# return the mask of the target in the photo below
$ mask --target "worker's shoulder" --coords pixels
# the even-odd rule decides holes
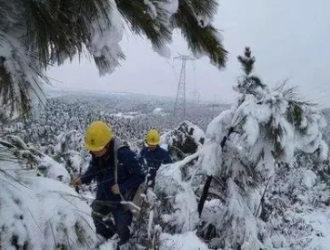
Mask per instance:
[[[161,147],[159,147],[157,151],[158,151],[158,154],[162,155],[160,156],[165,156],[169,154],[168,150],[165,149]]]
[[[148,148],[147,147],[143,147],[140,152],[140,155],[143,155],[148,153]]]
[[[136,155],[134,151],[127,145],[123,145],[123,146],[119,148],[117,152],[117,156],[119,160],[124,160],[129,158],[133,158],[137,156]]]

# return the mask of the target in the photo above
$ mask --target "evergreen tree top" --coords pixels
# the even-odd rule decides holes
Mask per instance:
[[[267,91],[266,85],[262,83],[261,79],[257,76],[253,74],[255,61],[256,61],[254,56],[252,56],[252,52],[250,48],[246,47],[243,55],[239,55],[237,58],[241,65],[241,67],[244,73],[241,78],[237,85],[234,89],[235,90],[244,95],[249,94],[251,94],[259,98],[262,96],[262,92]]]
[[[254,55],[252,58],[252,52],[249,47],[246,47],[244,52],[244,56],[239,55],[238,58],[239,62],[241,63],[241,67],[246,75],[247,76],[249,76],[252,72],[254,68],[255,59]]]

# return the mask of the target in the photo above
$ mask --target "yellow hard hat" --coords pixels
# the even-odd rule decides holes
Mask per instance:
[[[111,140],[113,136],[113,134],[111,128],[105,123],[101,121],[95,121],[87,128],[85,136],[85,144],[86,148],[90,151],[99,151],[103,149]]]
[[[146,140],[147,144],[151,146],[155,146],[159,144],[160,142],[160,135],[157,130],[153,129],[152,129],[147,133],[146,138]]]

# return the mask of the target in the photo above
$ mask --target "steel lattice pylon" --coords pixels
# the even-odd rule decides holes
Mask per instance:
[[[182,61],[182,63],[178,85],[175,103],[173,113],[174,116],[181,116],[186,117],[186,62],[189,60],[195,60],[193,57],[185,55],[181,55],[177,57],[172,58],[175,59],[173,60],[178,59]]]

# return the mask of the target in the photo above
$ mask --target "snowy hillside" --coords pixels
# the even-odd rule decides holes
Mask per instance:
[[[228,106],[211,107],[207,104],[197,105],[188,105],[187,114],[187,118],[179,117],[173,117],[172,114],[174,105],[171,99],[164,99],[152,96],[148,97],[132,94],[105,94],[103,95],[66,92],[54,92],[51,94],[57,96],[50,98],[44,111],[40,113],[38,117],[34,117],[30,118],[24,122],[11,123],[6,127],[6,131],[11,133],[18,134],[29,141],[43,145],[54,144],[58,135],[74,130],[83,133],[85,128],[92,120],[99,119],[103,119],[109,122],[114,128],[115,133],[125,139],[142,142],[145,134],[149,128],[156,128],[162,131],[175,128],[182,121],[187,120],[205,130],[210,121],[218,114]],[[161,112],[154,111],[160,108]]]

